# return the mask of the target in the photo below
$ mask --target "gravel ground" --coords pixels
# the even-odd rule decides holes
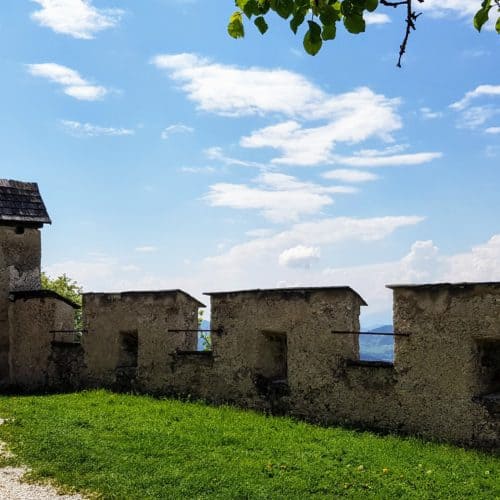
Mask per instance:
[[[22,476],[29,470],[23,467],[6,467],[0,469],[0,499],[5,500],[83,500],[83,497],[79,495],[60,495],[53,487],[42,485],[30,484],[22,482]]]
[[[0,469],[0,500],[83,500],[84,497],[77,495],[61,495],[52,487],[47,485],[31,484],[22,481],[23,476],[30,470],[25,467],[4,467]],[[0,441],[0,455],[8,458],[12,456],[6,448],[5,444]],[[0,419],[0,426],[4,423],[4,419]]]

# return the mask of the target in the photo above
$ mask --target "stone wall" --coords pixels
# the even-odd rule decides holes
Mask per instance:
[[[53,330],[72,330],[74,326],[74,307],[54,293],[47,291],[34,291],[32,292],[20,292],[11,294],[11,300],[9,306],[10,346],[9,354],[10,380],[10,385],[25,391],[31,391],[59,386],[54,376],[55,372],[52,342],[54,338]]]
[[[359,332],[359,311],[363,301],[351,288],[308,288],[247,291],[211,294],[212,327],[215,332],[212,336],[215,378],[216,383],[212,390],[216,399],[223,399],[236,402],[245,406],[288,412],[302,416],[326,416],[329,412],[326,400],[335,380],[342,376],[345,359],[358,359],[358,335],[333,335],[332,330]]]
[[[500,283],[478,284],[404,286],[394,287],[394,326],[397,331],[409,332],[409,337],[396,337],[396,360],[395,364],[398,383],[397,389],[403,431],[452,441],[495,446],[499,446],[500,388]]]
[[[152,292],[97,293],[84,294],[84,333],[82,345],[65,346],[54,343],[48,332],[54,329],[72,329],[72,310],[58,298],[32,296],[34,292],[16,293],[9,311],[12,382],[25,389],[99,387],[202,398],[215,403],[225,402],[280,414],[288,414],[325,424],[337,423],[419,435],[430,438],[493,448],[499,448],[500,414],[500,283],[454,285],[394,286],[394,326],[396,332],[409,335],[396,337],[394,363],[359,361],[358,340],[360,307],[365,303],[358,294],[348,287],[256,290],[211,293],[212,352],[196,352],[199,301],[179,290]]]
[[[197,343],[198,309],[202,304],[182,291],[150,292],[94,293],[83,294],[83,321],[86,332],[83,343],[87,370],[85,378],[87,385],[113,387],[119,389],[129,389],[134,388],[154,392],[169,392],[172,384],[172,373],[176,358],[176,350],[196,350]],[[172,332],[171,329],[189,329],[194,330],[189,332]]]
[[[33,228],[18,228],[11,226],[0,226],[0,387],[9,383],[9,338],[8,315],[9,303],[8,296],[11,291],[36,289],[40,289],[40,272],[41,250],[40,230]]]

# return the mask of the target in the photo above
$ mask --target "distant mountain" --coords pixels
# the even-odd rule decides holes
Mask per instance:
[[[391,324],[387,324],[389,325],[383,325],[369,330],[369,332],[374,333],[393,333],[393,325]]]
[[[378,333],[393,333],[393,325],[382,325],[369,330],[369,335],[360,335],[359,339],[360,347],[360,359],[368,361],[388,361],[392,362],[394,359],[394,337],[390,336],[374,335]]]

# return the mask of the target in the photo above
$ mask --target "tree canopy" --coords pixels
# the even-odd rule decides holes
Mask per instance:
[[[303,45],[306,52],[311,55],[316,55],[320,50],[324,41],[335,39],[338,23],[342,24],[349,33],[356,34],[364,32],[366,28],[366,13],[371,13],[382,7],[393,8],[401,7],[406,9],[406,14],[404,36],[399,50],[398,67],[401,67],[401,61],[406,49],[410,33],[416,29],[416,22],[420,14],[414,10],[415,2],[422,3],[426,0],[235,0],[237,10],[229,17],[228,32],[231,37],[238,38],[245,37],[244,16],[253,22],[261,34],[265,34],[269,28],[265,17],[272,11],[285,20],[289,20],[290,29],[296,34],[300,26],[307,20],[308,28],[303,39]],[[473,19],[473,25],[479,31],[489,19],[492,10],[500,14],[500,0],[469,0],[478,2],[478,10]],[[498,15],[495,27],[498,34],[500,34],[500,15]]]
[[[41,275],[41,283],[42,289],[51,290],[81,306],[82,304],[82,287],[74,280],[73,280],[65,274],[53,279],[49,277],[46,273],[42,272]],[[82,330],[82,319],[81,310],[77,310],[75,314],[75,330]]]

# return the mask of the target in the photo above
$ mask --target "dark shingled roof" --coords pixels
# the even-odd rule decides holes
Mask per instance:
[[[39,227],[46,223],[51,224],[51,220],[48,214],[36,183],[30,183],[4,179],[0,179],[0,225],[3,224],[33,225]]]

